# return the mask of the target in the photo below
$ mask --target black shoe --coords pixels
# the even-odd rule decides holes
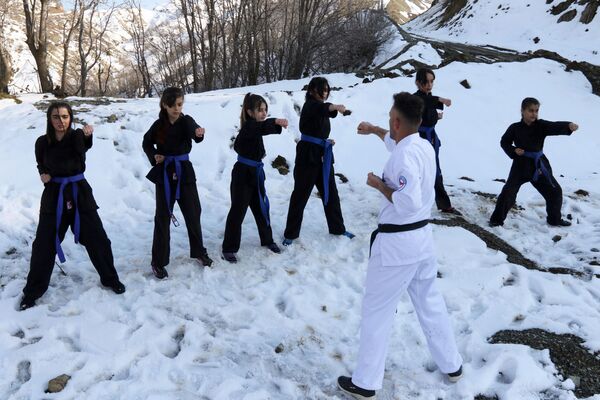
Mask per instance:
[[[35,300],[24,296],[21,301],[20,303],[19,310],[22,311],[26,310],[35,306],[36,305]]]
[[[455,383],[459,381],[462,378],[463,374],[462,365],[456,372],[452,373],[448,373],[447,375],[450,382]]]
[[[223,252],[222,255],[222,259],[231,263],[237,263],[237,258],[235,253],[227,252]]]
[[[274,253],[278,254],[281,253],[281,249],[279,247],[276,243],[271,243],[271,244],[264,246],[266,247],[271,251]]]
[[[118,281],[114,283],[106,286],[110,288],[114,293],[119,294],[123,294],[126,290],[126,288],[124,284],[119,281]]]
[[[372,400],[376,398],[376,391],[372,390],[363,389],[357,386],[352,383],[351,377],[339,376],[337,382],[338,387],[345,393],[357,399],[363,400],[368,399]]]
[[[152,270],[156,278],[161,279],[167,278],[168,277],[168,273],[165,267],[160,266],[156,266],[152,264]]]
[[[503,226],[503,222],[494,221],[490,220],[489,222],[489,226],[492,227],[494,227]]]
[[[562,219],[560,219],[557,223],[553,223],[549,222],[547,223],[551,226],[564,227],[568,227],[572,225],[573,224],[569,221]]]
[[[213,261],[208,255],[209,254],[205,253],[201,255],[196,259],[204,266],[209,267],[212,265]]]
[[[462,213],[453,207],[449,207],[449,208],[442,209],[440,210],[442,213],[455,215],[458,216],[462,216]]]

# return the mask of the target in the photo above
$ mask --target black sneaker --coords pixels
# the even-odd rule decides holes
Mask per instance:
[[[124,284],[119,281],[109,285],[106,285],[106,287],[110,288],[114,293],[119,294],[123,294],[126,290],[126,288]]]
[[[503,226],[503,222],[500,222],[491,220],[490,219],[489,224],[490,227],[494,227]]]
[[[357,386],[352,383],[351,377],[343,376],[339,376],[337,382],[338,388],[342,390],[345,393],[351,396],[356,399],[362,400],[369,399],[371,400],[376,399],[376,391],[372,390],[363,389]]]
[[[156,278],[160,279],[164,279],[168,277],[168,273],[165,267],[159,266],[155,266],[153,263],[152,266],[152,270]]]
[[[281,249],[279,247],[276,243],[271,243],[271,244],[264,246],[266,247],[271,251],[274,253],[278,254],[281,253]]]
[[[22,311],[26,310],[35,306],[35,300],[24,296],[21,301],[19,306],[19,310]]]
[[[227,252],[223,252],[222,255],[222,259],[229,262],[230,263],[237,263],[237,258],[235,253]]]
[[[463,375],[462,366],[455,372],[453,373],[448,373],[447,375],[450,382],[455,383],[459,381],[461,379]]]
[[[201,255],[196,259],[204,266],[209,267],[212,265],[213,261],[208,255],[209,254],[205,253]]]
[[[551,226],[562,227],[568,227],[572,225],[573,224],[569,221],[562,219],[560,219],[557,223],[553,223],[549,222],[547,223]]]

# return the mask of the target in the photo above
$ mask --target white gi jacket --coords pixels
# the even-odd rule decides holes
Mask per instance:
[[[435,153],[433,147],[417,133],[408,136],[397,143],[387,133],[384,141],[391,155],[384,169],[382,178],[387,186],[395,190],[391,202],[383,195],[381,210],[379,214],[379,224],[387,224],[404,225],[430,219],[432,207],[435,199],[434,186],[436,175]],[[380,252],[383,266],[399,266],[416,263],[435,256],[431,225],[413,231],[393,233],[379,233],[373,245],[372,253]]]

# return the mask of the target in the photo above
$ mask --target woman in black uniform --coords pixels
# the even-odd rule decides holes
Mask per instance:
[[[439,150],[441,143],[436,131],[435,127],[439,119],[442,118],[444,106],[451,106],[452,102],[448,99],[432,95],[432,91],[435,79],[435,73],[430,69],[426,68],[422,68],[417,71],[416,78],[416,84],[419,90],[413,94],[423,99],[425,105],[422,118],[422,123],[419,129],[420,136],[430,142],[434,148],[436,156],[436,162],[437,170],[434,188],[436,205],[441,212],[450,214],[461,215],[461,213],[452,206],[450,199],[444,187],[443,178],[439,158]]]
[[[248,93],[245,97],[243,102],[240,120],[240,130],[234,142],[234,149],[238,155],[237,161],[232,170],[231,193],[231,208],[228,215],[222,249],[224,260],[233,263],[237,262],[236,252],[239,250],[241,237],[241,226],[249,205],[256,222],[262,246],[265,246],[274,253],[280,253],[280,249],[273,240],[269,216],[269,204],[264,184],[265,176],[262,160],[266,154],[263,140],[263,136],[273,134],[280,134],[283,128],[287,128],[289,122],[285,119],[267,118],[268,106],[264,98],[255,94]]]
[[[48,288],[57,253],[61,262],[66,261],[60,245],[69,227],[73,231],[76,243],[81,243],[86,249],[93,265],[99,274],[102,285],[110,288],[119,295],[125,292],[125,287],[120,281],[114,265],[111,243],[107,236],[97,211],[98,207],[93,196],[91,188],[84,176],[86,153],[92,146],[93,138],[93,127],[88,125],[81,129],[72,130],[73,113],[69,104],[64,102],[54,102],[48,107],[46,134],[38,138],[35,144],[35,155],[40,178],[45,187],[41,197],[40,214],[35,240],[32,245],[32,253],[29,272],[19,309],[24,310],[34,306],[36,300],[42,296]]]
[[[321,196],[330,234],[343,235],[351,239],[355,235],[345,230],[334,174],[332,147],[334,143],[329,137],[331,128],[330,123],[330,118],[335,118],[339,112],[346,116],[351,113],[342,105],[336,105],[325,101],[329,98],[330,87],[327,80],[322,77],[316,77],[310,80],[307,90],[306,100],[301,112],[299,128],[302,134],[301,141],[297,143],[294,173],[294,189],[291,196],[283,244],[288,247],[298,237],[300,233],[304,210],[315,184]]]
[[[189,157],[193,141],[199,144],[204,138],[205,130],[196,123],[192,117],[182,113],[184,94],[181,89],[172,87],[164,90],[160,102],[159,119],[155,121],[143,138],[143,148],[152,167],[146,177],[156,185],[156,206],[151,265],[154,275],[161,280],[168,276],[165,266],[169,264],[170,248],[170,221],[176,226],[180,226],[173,213],[174,202],[178,202],[186,224],[190,245],[190,257],[196,259],[204,266],[210,266],[212,262],[203,244],[200,219],[201,213],[201,206],[196,185],[195,173]]]

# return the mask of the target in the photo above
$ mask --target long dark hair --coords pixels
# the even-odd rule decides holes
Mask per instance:
[[[247,110],[253,111],[259,109],[262,104],[266,104],[265,105],[268,112],[268,105],[266,101],[262,96],[255,94],[247,93],[244,98],[240,118],[240,129],[244,125],[248,118],[250,118],[247,113]]]
[[[415,81],[423,85],[427,83],[427,74],[431,74],[435,80],[435,74],[432,69],[428,68],[420,68],[417,70],[416,77]]]
[[[184,98],[184,93],[182,89],[175,87],[167,87],[163,92],[160,101],[160,106],[159,119],[161,122],[156,139],[158,143],[164,144],[169,124],[169,121],[167,109],[163,105],[171,107],[175,104],[178,98]]]
[[[325,99],[324,95],[325,89],[330,93],[330,86],[326,78],[322,77],[313,77],[307,86],[306,100],[313,98],[314,100],[313,92],[316,92],[321,98]]]
[[[61,108],[65,108],[68,112],[70,117],[69,127],[68,125],[66,132],[68,132],[72,129],[73,119],[73,111],[71,106],[67,102],[61,101],[54,101],[50,103],[47,112],[47,121],[46,136],[49,143],[55,143],[57,140],[56,133],[51,121],[52,117],[51,115],[53,111]]]

